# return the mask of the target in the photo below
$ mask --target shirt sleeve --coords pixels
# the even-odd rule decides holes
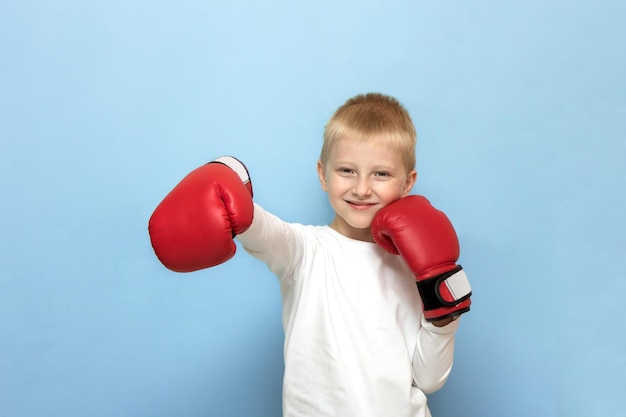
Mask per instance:
[[[292,272],[296,264],[302,257],[302,235],[298,233],[296,225],[288,223],[268,212],[255,203],[253,222],[247,231],[236,237],[242,243],[244,250],[256,258],[267,264],[271,271],[283,282],[285,277],[292,276]]]
[[[416,386],[422,390],[425,394],[430,394],[440,389],[447,380],[452,368],[454,353],[455,334],[459,324],[459,319],[455,320],[443,327],[438,327],[422,318],[422,325],[418,333],[416,349],[414,353],[413,364]]]

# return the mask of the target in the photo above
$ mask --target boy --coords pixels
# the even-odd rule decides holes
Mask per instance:
[[[326,191],[335,216],[329,226],[308,226],[284,222],[252,202],[252,190],[246,168],[234,158],[226,157],[200,168],[182,181],[155,211],[150,222],[150,233],[156,253],[166,266],[177,271],[195,270],[223,262],[235,254],[232,238],[235,234],[247,252],[265,263],[279,279],[283,303],[282,323],[285,333],[284,356],[283,417],[419,417],[430,416],[425,394],[438,390],[445,382],[451,370],[458,316],[469,309],[470,290],[462,270],[454,264],[459,253],[456,236],[445,218],[422,198],[417,200],[407,197],[416,180],[415,161],[415,129],[408,113],[396,99],[379,94],[367,94],[353,97],[337,110],[325,128],[324,141],[317,169],[322,188]],[[209,213],[188,212],[190,206],[217,207]],[[193,231],[186,222],[171,221],[182,217],[193,219]],[[198,192],[210,196],[200,203]],[[420,226],[410,225],[421,215]]]

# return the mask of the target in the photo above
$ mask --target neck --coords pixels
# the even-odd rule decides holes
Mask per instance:
[[[345,236],[351,239],[368,242],[374,242],[371,232],[371,227],[363,228],[357,228],[351,227],[339,221],[335,218],[329,225],[332,229]]]

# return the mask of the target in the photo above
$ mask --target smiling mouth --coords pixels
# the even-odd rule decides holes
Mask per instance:
[[[346,199],[346,203],[353,209],[363,211],[375,206],[375,203],[357,202],[351,201],[347,201]]]

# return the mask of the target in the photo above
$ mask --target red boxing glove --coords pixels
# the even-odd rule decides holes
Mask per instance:
[[[456,265],[460,252],[458,239],[455,230],[446,215],[432,206],[424,196],[413,195],[399,199],[380,210],[375,216],[372,223],[372,232],[375,242],[386,251],[393,254],[400,254],[408,264],[415,276],[418,289],[423,302],[425,320],[432,321],[457,316],[470,310],[471,287],[465,273],[460,265]]]
[[[248,229],[253,219],[252,187],[247,169],[241,162],[232,157],[226,156],[217,159],[192,171],[178,184],[171,191],[157,207],[149,220],[149,233],[155,254],[164,266],[175,272],[190,272],[214,266],[225,262],[234,256],[236,247],[233,237]]]

